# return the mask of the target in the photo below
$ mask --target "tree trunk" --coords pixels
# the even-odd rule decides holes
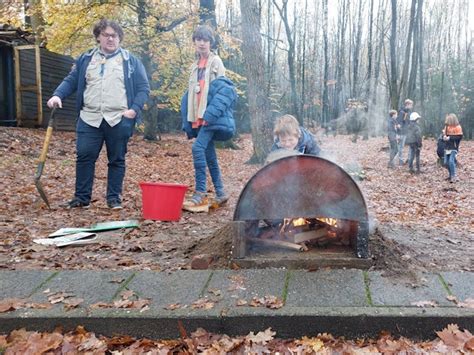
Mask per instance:
[[[419,75],[420,99],[421,115],[425,118],[425,109],[424,105],[425,99],[424,74],[423,59],[423,26],[424,20],[423,20],[421,8],[422,8],[423,0],[420,0],[419,7],[420,5],[420,17],[418,23],[419,28],[418,31],[418,39],[419,43],[418,47]]]
[[[407,81],[408,77],[408,72],[410,65],[410,59],[412,48],[412,41],[415,24],[415,17],[417,0],[412,0],[411,8],[410,13],[409,27],[408,32],[405,53],[403,67],[400,82],[400,91],[403,95],[403,99],[408,98],[408,85]]]
[[[144,140],[155,141],[159,139],[157,137],[158,133],[158,111],[157,106],[158,102],[156,97],[150,94],[148,105],[148,109],[142,111],[144,123]],[[149,53],[150,47],[150,42],[149,38],[145,33],[147,17],[148,17],[148,6],[146,0],[138,0],[137,5],[138,12],[137,14],[139,26],[139,30],[142,32],[140,36],[141,40],[142,53]],[[148,77],[154,71],[154,67],[149,55],[143,55],[141,59]],[[151,90],[157,89],[157,83],[149,79]]]
[[[259,162],[263,162],[267,155],[272,145],[272,123],[270,115],[270,105],[268,97],[266,96],[265,83],[266,83],[264,67],[265,62],[262,47],[260,32],[260,10],[257,2],[253,0],[240,0],[242,19],[242,52],[247,80],[247,90],[254,154],[253,160]]]
[[[200,0],[199,3],[200,3],[199,12],[200,23],[202,24],[206,24],[215,29],[217,28],[217,24],[215,10],[215,5],[214,0]]]
[[[32,28],[31,29],[34,34],[35,38],[35,44],[40,45],[43,41],[43,37],[44,27],[46,24],[43,17],[42,5],[41,0],[24,0],[25,18],[25,23]]]
[[[422,42],[419,40],[420,30],[421,32],[420,25],[422,13],[422,8],[423,0],[419,0],[417,9],[414,27],[413,36],[413,47],[412,58],[411,60],[412,64],[410,70],[407,93],[407,97],[414,98],[415,94],[416,84],[416,80],[418,68],[418,64],[420,56],[419,56],[418,52],[422,51]]]
[[[323,39],[324,61],[324,70],[323,87],[322,118],[323,126],[327,127],[329,120],[329,107],[328,90],[329,68],[328,42],[328,0],[323,0]]]
[[[338,22],[339,24],[338,29],[337,50],[336,75],[335,94],[334,103],[333,118],[339,118],[339,113],[343,108],[342,88],[343,88],[342,82],[344,78],[345,72],[345,35],[347,23],[347,0],[342,0],[342,9],[339,9],[338,14],[339,12]]]
[[[352,93],[352,97],[357,98],[359,97],[358,79],[359,73],[359,59],[361,43],[362,33],[362,1],[360,0],[358,4],[359,4],[358,11],[358,15],[356,35],[353,54],[353,70]]]
[[[391,24],[390,47],[390,81],[389,85],[391,105],[393,109],[398,109],[399,103],[399,99],[397,79],[397,67],[396,48],[397,44],[396,40],[397,30],[397,0],[391,0]]]
[[[369,35],[367,57],[367,76],[366,89],[365,98],[368,104],[368,98],[369,100],[372,84],[372,70],[373,50],[373,46],[372,42],[373,38],[373,14],[374,0],[370,0],[369,13]]]
[[[373,105],[377,104],[378,88],[380,73],[381,59],[382,53],[384,49],[384,45],[385,33],[383,24],[385,23],[385,16],[386,12],[385,9],[386,5],[385,0],[379,3],[377,18],[377,26],[379,33],[379,37],[378,44],[376,48],[375,60],[374,75],[374,82],[372,100]]]
[[[279,13],[285,27],[286,34],[288,43],[288,50],[287,57],[289,73],[291,92],[292,112],[296,117],[301,125],[303,123],[302,118],[299,109],[299,103],[297,90],[296,85],[296,79],[295,56],[295,43],[292,31],[290,27],[288,13],[287,8],[288,0],[283,0],[283,3],[281,7],[277,4],[276,0],[272,0]]]
[[[300,111],[302,115],[302,120],[304,120],[305,114],[305,107],[306,99],[305,84],[306,76],[305,78],[306,70],[306,46],[307,24],[307,20],[308,12],[307,14],[308,4],[308,0],[305,0],[304,22],[303,29],[302,49],[302,53],[301,58],[302,58],[301,73],[301,104]]]

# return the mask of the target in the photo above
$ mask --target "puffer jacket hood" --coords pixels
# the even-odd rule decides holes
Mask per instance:
[[[200,129],[215,131],[214,140],[223,141],[230,139],[235,134],[236,128],[233,113],[237,98],[237,93],[233,83],[229,78],[222,76],[212,81],[209,88],[207,107],[202,118],[208,123]],[[187,116],[188,90],[181,100],[182,129],[186,132],[188,139],[197,137],[198,129],[192,129],[192,123],[188,121]]]

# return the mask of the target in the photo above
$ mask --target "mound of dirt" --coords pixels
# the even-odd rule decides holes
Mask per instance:
[[[209,237],[201,239],[189,246],[186,252],[187,256],[191,258],[197,255],[208,255],[213,257],[213,261],[210,268],[220,269],[229,267],[232,244],[232,238],[234,231],[233,224],[229,222],[217,230]]]
[[[421,262],[409,256],[414,253],[406,246],[386,237],[379,229],[376,229],[374,233],[370,236],[369,247],[373,261],[372,269],[382,271],[382,276],[408,279],[412,283],[417,283],[418,279],[416,272],[426,271],[425,265]]]

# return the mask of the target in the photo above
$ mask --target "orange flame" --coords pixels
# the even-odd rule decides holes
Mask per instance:
[[[296,218],[298,219],[293,219],[293,221],[292,222],[295,227],[298,226],[303,226],[307,224],[307,220],[304,218]]]
[[[334,227],[337,227],[337,222],[339,221],[335,218],[323,217],[319,218],[317,218],[318,220],[327,224]]]

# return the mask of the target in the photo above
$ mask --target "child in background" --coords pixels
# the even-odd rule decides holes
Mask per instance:
[[[422,140],[421,129],[418,124],[418,120],[421,116],[416,112],[410,113],[409,123],[407,127],[406,143],[409,147],[409,161],[408,161],[410,173],[420,173],[420,155],[422,144]],[[413,162],[416,158],[416,172],[413,167]]]
[[[448,168],[449,174],[449,181],[452,183],[456,181],[456,157],[459,150],[459,145],[461,140],[463,136],[462,128],[459,123],[457,116],[452,113],[447,115],[445,123],[445,127],[443,130],[443,140],[446,142],[444,154],[444,165]]]
[[[292,151],[296,151],[302,154],[307,154],[319,156],[320,152],[320,148],[315,141],[314,136],[308,131],[305,128],[301,127],[295,117],[291,115],[285,115],[278,118],[276,121],[274,129],[274,143],[271,149],[272,152],[281,149]]]
[[[390,148],[390,155],[389,159],[388,168],[394,168],[395,166],[393,161],[398,152],[399,128],[398,130],[397,116],[398,114],[396,110],[389,110],[389,116],[387,124],[387,129],[388,137]]]
[[[400,145],[398,147],[399,165],[403,165],[403,150],[405,145],[409,145],[406,142],[407,132],[409,123],[409,119],[413,109],[414,104],[412,100],[406,98],[403,108],[399,111],[398,116],[398,122],[399,136],[400,136],[398,144]]]

